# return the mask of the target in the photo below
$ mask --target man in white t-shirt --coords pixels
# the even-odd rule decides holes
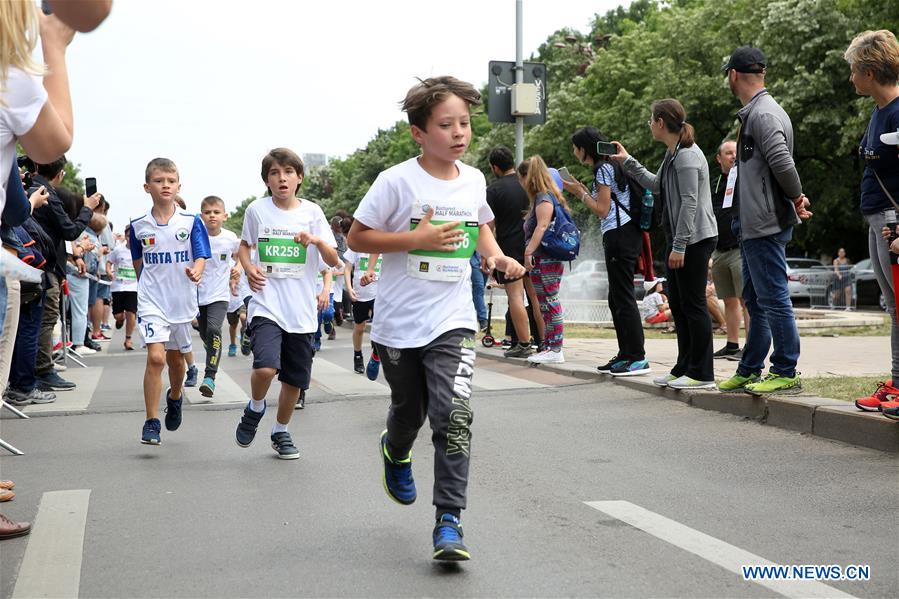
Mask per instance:
[[[130,247],[130,240],[131,224],[125,226],[125,242],[117,245],[108,256],[108,261],[113,267],[113,279],[111,283],[112,310],[116,328],[121,329],[124,325],[125,331],[124,349],[128,351],[133,350],[132,336],[135,327],[138,304],[137,293],[137,278],[132,259]]]
[[[144,379],[144,394],[147,416],[143,429],[141,443],[160,445],[160,422],[157,416],[163,369],[167,364],[171,386],[166,393],[166,410],[165,423],[167,430],[173,431],[181,427],[185,363],[182,355],[192,351],[192,321],[198,312],[197,291],[210,252],[208,235],[202,222],[196,215],[181,211],[173,201],[180,187],[180,177],[175,165],[170,159],[156,158],[147,165],[144,188],[152,197],[153,207],[149,213],[131,221],[130,248],[138,282],[138,324],[147,348],[147,361]]]
[[[218,368],[222,347],[222,326],[227,312],[232,290],[235,290],[240,273],[239,269],[235,268],[239,241],[234,232],[221,228],[228,216],[223,199],[216,196],[208,196],[201,201],[201,217],[209,235],[211,258],[207,261],[199,287],[198,294],[199,314],[198,319],[199,331],[206,350],[206,357],[204,378],[199,388],[201,395],[209,398],[213,397],[215,389],[215,378]]]
[[[435,451],[434,502],[437,522],[433,531],[434,559],[452,561],[468,560],[471,556],[462,539],[460,516],[466,505],[469,466],[472,376],[475,358],[474,334],[478,327],[471,296],[469,260],[476,248],[486,259],[489,269],[500,268],[510,280],[522,277],[525,272],[522,266],[502,253],[489,228],[493,214],[486,202],[486,183],[482,172],[459,162],[471,140],[470,106],[480,104],[480,95],[474,87],[450,76],[424,79],[409,91],[402,107],[408,114],[413,140],[421,146],[421,155],[383,171],[360,202],[347,242],[352,251],[383,254],[382,270],[371,334],[392,392],[386,427],[380,438],[384,486],[389,496],[400,504],[412,504],[417,495],[411,469],[411,447],[426,417],[430,420]]]
[[[367,370],[367,375],[369,379],[375,380],[379,374],[380,359],[373,344],[367,369],[364,366],[362,351],[362,341],[366,324],[371,321],[374,313],[374,304],[377,293],[377,284],[382,262],[380,254],[357,253],[349,249],[344,255],[344,259],[346,266],[344,275],[346,288],[352,302],[353,326],[354,371],[361,374]]]
[[[251,379],[251,400],[245,409],[236,431],[236,441],[242,447],[250,447],[265,411],[265,396],[276,374],[281,384],[276,421],[272,429],[271,442],[280,459],[296,459],[300,455],[287,428],[301,393],[310,386],[313,336],[318,324],[315,288],[320,261],[332,267],[337,264],[336,242],[320,206],[296,196],[303,179],[303,162],[296,153],[286,148],[277,148],[267,153],[262,162],[261,175],[271,195],[255,200],[246,208],[238,255],[253,294],[248,307],[249,331],[254,358]]]

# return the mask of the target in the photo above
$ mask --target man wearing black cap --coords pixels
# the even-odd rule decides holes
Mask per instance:
[[[800,353],[800,342],[787,284],[785,247],[792,237],[793,227],[811,215],[792,156],[794,138],[790,118],[765,89],[766,57],[758,48],[742,47],[735,50],[724,68],[732,92],[744,107],[736,114],[741,123],[738,135],[736,162],[729,174],[727,187],[734,192],[725,202],[732,201],[737,211],[734,227],[739,236],[743,266],[743,296],[752,321],[739,365],[734,376],[718,385],[722,391],[744,391],[756,395],[799,393],[803,388],[796,368]],[[768,375],[761,378],[764,362],[772,342],[774,346]]]

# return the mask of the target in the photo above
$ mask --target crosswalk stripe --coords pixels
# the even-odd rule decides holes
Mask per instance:
[[[484,390],[500,390],[530,388],[545,388],[547,385],[521,378],[511,376],[485,368],[482,361],[476,368],[472,380],[472,384],[474,388]]]
[[[20,599],[40,597],[78,597],[79,593],[83,546],[90,490],[68,490],[43,493],[38,511],[12,594],[12,599]]]
[[[246,404],[250,399],[241,387],[220,367],[216,374],[215,383],[215,391],[212,398],[208,398],[201,395],[198,388],[191,388],[187,389],[185,394],[190,404],[214,404],[225,405],[229,404],[240,405]],[[202,372],[203,365],[198,363],[198,367]]]
[[[57,397],[56,402],[45,404],[30,404],[22,410],[27,413],[47,413],[69,411],[82,411],[86,410],[98,385],[104,369],[100,367],[79,368],[68,369],[63,375],[65,379],[76,384],[76,388],[72,390],[55,392]]]
[[[363,394],[374,395],[385,395],[389,393],[388,387],[382,382],[383,376],[375,381],[371,381],[363,374],[357,374],[350,368],[335,363],[322,357],[322,352],[318,352],[313,360],[312,373],[312,380],[319,386],[332,393],[344,395],[359,395]]]

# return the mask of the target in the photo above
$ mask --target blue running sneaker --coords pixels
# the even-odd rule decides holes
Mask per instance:
[[[166,391],[165,425],[167,430],[174,431],[180,427],[182,421],[183,391],[182,393],[182,397],[175,401],[170,398],[171,388]]]
[[[374,381],[378,378],[380,363],[378,356],[374,353],[372,353],[366,369],[366,375],[370,380]]]
[[[433,533],[433,540],[434,548],[433,559],[444,561],[465,561],[470,559],[470,554],[463,542],[463,533],[459,518],[449,514],[443,514],[437,521]]]
[[[241,335],[241,353],[245,356],[249,356],[251,352],[251,340],[249,335],[245,331],[245,333]]]
[[[198,370],[195,364],[192,366],[188,367],[184,384],[185,387],[194,387],[197,385],[198,375]]]
[[[280,459],[299,459],[299,451],[295,446],[292,441],[291,435],[287,432],[278,432],[271,435],[272,448],[276,450]]]
[[[612,376],[617,377],[637,376],[650,373],[651,369],[647,360],[636,360],[632,361],[627,361],[619,362],[611,366],[610,370],[608,371]]]
[[[334,331],[333,324],[332,320],[327,320],[323,322],[324,328],[325,333],[329,335]]]
[[[142,432],[141,443],[152,445],[157,445],[161,444],[160,434],[161,428],[160,421],[156,418],[145,420]]]
[[[235,357],[237,354],[237,345],[235,344],[230,344],[228,350],[228,354],[226,354],[230,357]]]
[[[202,396],[209,398],[213,397],[215,389],[215,381],[210,377],[205,377],[199,388],[199,390]]]
[[[411,468],[412,462],[410,453],[404,460],[394,460],[389,454],[387,446],[387,429],[382,432],[380,439],[380,451],[384,465],[383,482],[385,490],[390,497],[402,505],[410,505],[415,501],[417,494]]]
[[[316,338],[313,342],[313,352],[317,352],[320,351],[321,347],[321,340]]]
[[[236,429],[236,440],[238,445],[245,448],[250,446],[254,439],[258,425],[266,411],[258,412],[253,411],[248,403],[244,410],[243,415]]]

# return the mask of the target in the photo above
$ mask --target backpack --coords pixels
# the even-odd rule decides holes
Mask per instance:
[[[643,209],[643,186],[633,178],[627,175],[617,162],[611,162],[614,173],[614,178],[619,189],[623,189],[626,185],[628,189],[630,208],[625,208],[620,202],[616,194],[611,192],[612,199],[620,210],[625,212],[635,224],[639,227],[641,221]],[[649,218],[651,224],[653,221],[651,214]],[[618,225],[620,228],[620,216]],[[650,213],[654,211],[650,209]]]
[[[540,245],[544,255],[549,258],[556,260],[572,261],[578,256],[580,245],[580,232],[570,216],[564,209],[553,194],[549,194],[552,200],[554,208],[554,216],[549,226],[544,233]]]

